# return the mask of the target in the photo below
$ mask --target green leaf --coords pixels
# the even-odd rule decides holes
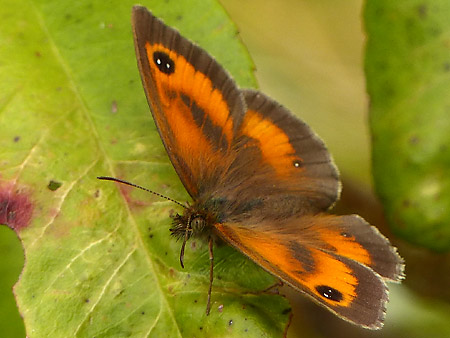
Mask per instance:
[[[167,157],[152,120],[139,77],[132,40],[130,17],[133,2],[120,0],[104,2],[78,1],[69,3],[53,0],[2,0],[0,4],[2,20],[0,24],[0,124],[3,128],[0,143],[0,196],[7,206],[0,218],[18,233],[25,251],[26,264],[15,290],[19,310],[24,319],[27,335],[33,337],[77,337],[218,336],[283,336],[289,317],[289,304],[281,296],[256,292],[273,284],[275,279],[230,247],[223,245],[215,248],[215,279],[213,287],[211,316],[205,317],[206,298],[209,280],[209,259],[207,245],[201,240],[190,240],[185,257],[185,269],[181,269],[179,262],[180,243],[169,236],[170,214],[178,206],[154,196],[95,179],[101,175],[121,177],[181,201],[188,197]],[[242,86],[255,86],[251,61],[236,35],[236,30],[221,7],[214,1],[142,1],[144,5],[216,56]]]
[[[389,222],[396,233],[409,241],[434,250],[445,251],[450,249],[450,144],[450,47],[449,43],[450,23],[450,2],[446,0],[432,0],[390,1],[368,0],[365,10],[366,29],[368,37],[365,67],[367,78],[367,86],[371,101],[370,114],[370,122],[373,135],[373,168],[377,191],[382,200]]]
[[[16,304],[11,290],[19,275],[24,262],[22,249],[18,239],[14,232],[8,228],[0,226],[0,251],[2,254],[2,259],[0,262],[0,291],[1,295],[0,300],[0,326],[2,329],[2,336],[7,337],[25,337],[25,332],[23,322],[17,310]]]

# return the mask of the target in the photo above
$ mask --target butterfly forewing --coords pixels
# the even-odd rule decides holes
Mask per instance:
[[[210,186],[215,184],[223,171],[231,161],[230,151],[236,130],[243,116],[245,109],[245,102],[235,83],[222,67],[206,52],[182,36],[174,29],[167,26],[143,7],[134,6],[132,20],[137,58],[144,87],[151,110],[158,129],[169,156],[180,178],[191,196],[197,196]]]

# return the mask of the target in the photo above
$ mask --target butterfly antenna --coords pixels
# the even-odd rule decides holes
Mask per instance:
[[[112,177],[102,176],[100,176],[96,178],[102,180],[112,181],[131,186],[142,190],[153,194],[159,197],[163,198],[172,202],[184,208],[188,208],[181,203],[173,199],[156,192],[124,180]]]

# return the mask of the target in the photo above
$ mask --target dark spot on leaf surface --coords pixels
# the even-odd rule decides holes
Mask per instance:
[[[414,135],[415,136],[411,136],[409,141],[410,141],[411,144],[414,145],[418,144],[420,140],[418,136]]]
[[[15,136],[13,140],[16,144],[19,140],[20,142],[20,136]]]
[[[380,17],[384,15],[385,13],[384,9],[381,7],[377,7],[379,8],[376,8],[375,12],[375,16],[378,17]]]
[[[428,10],[427,6],[424,4],[422,4],[418,6],[417,9],[419,16],[419,17],[423,19],[426,18],[427,14],[427,10]]]
[[[33,211],[33,205],[29,198],[27,194],[14,191],[11,187],[0,186],[0,224],[4,224],[16,231],[20,231],[21,229],[28,226],[30,222]]]
[[[54,191],[55,191],[60,188],[62,184],[61,182],[56,182],[58,181],[51,180],[48,185],[49,186],[47,186],[49,190]]]
[[[291,312],[291,308],[287,308],[282,311],[282,315],[286,315],[290,313]]]

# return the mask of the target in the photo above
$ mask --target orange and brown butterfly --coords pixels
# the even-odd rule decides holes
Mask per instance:
[[[240,89],[228,73],[205,51],[154,16],[145,7],[135,6],[132,12],[132,21],[137,59],[143,84],[154,120],[172,164],[193,201],[181,215],[174,216],[172,234],[183,241],[180,259],[182,266],[184,247],[188,238],[201,236],[209,239],[210,257],[212,262],[212,237],[218,236],[284,282],[305,294],[343,319],[366,328],[376,329],[382,326],[388,294],[386,281],[399,282],[403,277],[404,262],[389,242],[379,231],[357,215],[338,216],[325,213],[339,198],[340,184],[337,170],[322,140],[304,123],[279,104],[258,91]],[[209,312],[211,284],[206,308]],[[212,263],[209,277],[212,285]]]

